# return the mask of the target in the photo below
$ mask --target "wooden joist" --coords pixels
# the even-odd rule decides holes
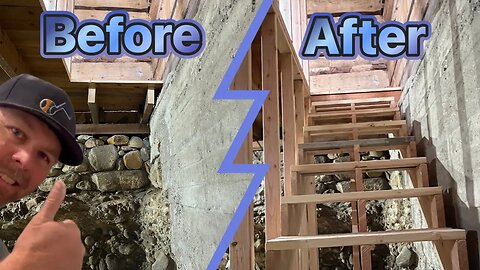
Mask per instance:
[[[163,83],[160,81],[153,81],[153,71],[150,63],[146,62],[130,62],[124,63],[92,62],[72,62],[71,65],[71,75],[70,73],[71,82],[85,82],[89,83],[93,82],[102,83],[127,83],[131,82],[138,83],[156,83],[154,84]]]
[[[455,229],[443,228],[441,229],[425,229],[398,231],[376,232],[351,233],[345,234],[331,234],[312,236],[285,236],[270,240],[267,240],[266,247],[267,250],[285,250],[305,248],[316,248],[335,247],[359,245],[372,245],[392,243],[414,242],[427,241],[436,241],[441,240],[445,241],[466,240],[466,231],[459,229]]]
[[[292,204],[315,203],[345,202],[363,200],[373,200],[396,199],[428,196],[441,195],[442,191],[441,187],[428,187],[424,188],[404,189],[372,191],[364,191],[340,193],[324,194],[294,195],[296,196],[286,196],[281,199],[282,204]]]
[[[146,124],[96,124],[98,125],[92,124],[76,124],[76,134],[79,135],[83,134],[94,135],[103,135],[124,134],[149,134],[150,132],[149,126]]]
[[[393,160],[378,160],[366,161],[344,162],[333,163],[313,164],[295,165],[291,167],[292,172],[304,175],[315,174],[323,174],[339,172],[353,172],[356,168],[360,168],[365,171],[380,170],[394,170],[414,168],[427,163],[426,157],[416,157],[414,158],[409,158]]]
[[[0,67],[9,77],[13,77],[22,73],[29,73],[29,69],[25,63],[22,55],[20,54],[15,45],[11,40],[5,31],[0,27]]]
[[[382,0],[344,0],[340,1],[322,0],[307,0],[307,10],[308,16],[316,12],[321,12],[332,13],[338,15],[347,12],[360,12],[372,14],[380,14],[383,7]]]
[[[121,1],[115,0],[75,0],[75,5],[77,6],[93,8],[117,8],[137,10],[147,10],[149,6],[149,1],[147,0],[125,0]]]

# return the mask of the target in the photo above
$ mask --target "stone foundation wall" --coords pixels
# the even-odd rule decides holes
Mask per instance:
[[[115,270],[130,269],[151,269],[156,262],[156,269],[164,270],[174,263],[168,258],[169,246],[163,241],[168,233],[168,207],[159,207],[161,211],[151,210],[151,205],[162,206],[166,200],[161,191],[152,187],[149,179],[150,167],[150,144],[148,138],[120,135],[96,138],[82,135],[78,137],[78,141],[84,151],[84,161],[81,165],[72,167],[58,163],[52,169],[48,177],[33,194],[17,202],[9,204],[0,210],[0,239],[4,240],[9,248],[12,248],[18,236],[29,221],[41,208],[46,197],[56,179],[62,179],[67,187],[66,199],[56,217],[58,220],[73,219],[80,228],[86,249],[86,255],[83,269]]]

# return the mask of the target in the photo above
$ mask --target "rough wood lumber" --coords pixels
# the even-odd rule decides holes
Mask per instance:
[[[351,172],[355,170],[355,168],[361,168],[366,171],[377,170],[394,170],[411,168],[415,168],[422,164],[428,163],[425,157],[416,157],[414,158],[409,158],[393,160],[378,160],[366,161],[344,162],[334,163],[312,164],[308,164],[291,166],[292,172],[296,172],[302,174],[317,174],[339,172]]]
[[[453,240],[462,240],[466,239],[466,232],[460,229],[441,228],[443,229],[424,229],[397,231],[352,233],[338,234],[331,234],[312,236],[285,236],[266,241],[266,250],[284,250],[306,248],[316,248],[335,247],[359,245],[373,245],[391,243],[416,242],[422,241]]]
[[[442,187],[426,187],[424,188],[403,189],[387,190],[373,191],[351,192],[342,193],[324,194],[297,195],[293,196],[286,196],[281,199],[282,204],[291,204],[314,203],[341,202],[345,202],[363,200],[373,200],[392,199],[396,199],[440,195],[442,194]]]
[[[412,135],[408,137],[389,138],[371,139],[349,140],[337,141],[319,142],[299,144],[298,148],[308,151],[320,150],[341,148],[352,147],[356,144],[358,144],[362,147],[374,146],[391,145],[407,145],[415,139]]]
[[[337,131],[355,129],[362,129],[377,128],[400,127],[407,124],[405,120],[396,120],[392,121],[390,120],[386,120],[388,121],[366,122],[359,123],[337,124],[322,125],[314,126],[308,126],[304,127],[304,132],[310,132],[333,131]]]

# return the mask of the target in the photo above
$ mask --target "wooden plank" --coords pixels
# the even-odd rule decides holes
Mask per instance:
[[[382,88],[378,88],[362,89],[340,90],[332,91],[327,91],[319,93],[312,93],[312,96],[323,96],[327,95],[331,97],[336,95],[349,94],[357,94],[355,93],[361,94],[368,93],[375,94],[379,97],[380,92],[388,92],[387,95],[393,95],[389,93],[391,93],[395,91],[401,92],[403,88],[397,87],[386,87]]]
[[[261,28],[262,62],[262,83],[263,89],[270,91],[263,107],[264,143],[264,155],[265,163],[270,164],[271,167],[265,178],[266,185],[265,189],[266,201],[266,219],[267,223],[266,230],[266,237],[269,239],[279,236],[281,230],[279,216],[280,218],[280,179],[279,162],[280,157],[279,128],[280,124],[279,111],[278,59],[276,40],[277,31],[276,18],[274,14],[268,14],[265,19]]]
[[[352,140],[338,141],[322,142],[308,143],[301,144],[297,147],[306,151],[322,150],[327,149],[335,149],[351,147],[358,143],[360,147],[388,145],[403,145],[401,144],[407,145],[415,139],[412,135],[408,137],[391,138],[369,139]]]
[[[460,229],[452,229],[444,228],[442,229],[424,229],[412,230],[380,232],[346,233],[348,234],[331,234],[312,236],[286,236],[267,241],[266,246],[266,250],[283,250],[305,248],[316,248],[335,247],[359,245],[372,245],[392,243],[418,242],[423,241],[450,240],[465,240],[466,234],[464,230]]]
[[[147,88],[146,96],[143,113],[141,119],[141,124],[146,124],[149,120],[155,104],[155,90],[153,85],[149,85],[148,90]]]
[[[302,81],[296,80],[294,82],[295,106],[295,131],[296,143],[295,164],[299,164],[303,161],[303,157],[302,152],[299,151],[298,146],[304,142],[303,132],[304,124],[304,101],[303,94],[304,90]]]
[[[13,77],[22,73],[30,73],[29,69],[26,64],[22,56],[17,49],[15,45],[11,40],[6,32],[0,27],[0,67],[9,77]]]
[[[153,21],[153,19],[170,19],[172,16],[174,5],[174,1],[170,0],[166,1],[167,0],[153,0],[149,15]],[[167,65],[168,58],[153,58],[152,61],[153,77],[156,81],[162,79]]]
[[[361,57],[351,60],[329,60],[323,57],[313,60],[309,61],[310,75],[311,76],[326,74],[345,73],[365,71],[374,70],[385,70],[387,67],[387,60],[383,59],[375,60],[368,60]]]
[[[32,0],[3,0],[1,1],[0,2],[0,8],[1,6],[6,7],[16,6],[33,7],[37,7],[42,5],[45,4],[41,2],[46,2],[50,5],[53,5],[55,2],[55,0],[38,0],[40,1]]]
[[[391,160],[380,160],[362,161],[346,162],[334,163],[312,164],[296,165],[291,167],[292,172],[297,172],[301,174],[317,174],[339,172],[351,172],[355,170],[355,168],[361,168],[365,171],[378,170],[395,170],[400,169],[415,168],[423,164],[427,163],[426,157],[417,157],[415,158],[410,158]]]
[[[230,267],[233,269],[254,269],[255,260],[254,239],[253,204],[251,204],[230,245]],[[252,89],[252,79],[251,52],[249,51],[246,56],[236,75],[231,87],[232,90],[245,90]],[[235,160],[235,163],[240,164],[251,164],[253,161],[252,152],[253,154],[253,141],[252,130],[247,135],[247,136]]]
[[[284,146],[283,156],[284,154],[284,190],[286,195],[291,195],[291,179],[290,166],[295,164],[295,147],[296,143],[295,136],[295,117],[294,90],[293,69],[292,54],[281,54],[279,59],[280,63],[282,103],[282,113]]]
[[[342,105],[342,104],[347,105],[354,104],[356,104],[354,105],[368,103],[366,104],[377,103],[390,103],[390,102],[395,100],[394,97],[385,97],[381,98],[371,98],[361,99],[343,100],[323,101],[312,102],[312,106],[317,107],[321,106]]]
[[[79,63],[72,63],[71,78],[71,82],[102,82],[133,83],[161,83],[160,81],[152,82],[153,74],[151,66],[149,63],[143,62],[121,63],[123,64],[99,62],[97,63],[84,62]]]
[[[321,194],[297,195],[282,197],[281,203],[285,204],[320,203],[343,202],[363,200],[376,200],[397,199],[419,197],[438,195],[442,195],[442,191],[441,187],[428,187],[424,188],[403,189],[370,191],[361,191],[341,193]]]
[[[77,124],[76,129],[76,134],[79,135],[83,134],[96,135],[103,135],[124,134],[149,134],[150,130],[149,126],[145,124],[97,124],[99,125],[91,124]]]
[[[304,132],[311,132],[332,131],[336,131],[356,129],[360,129],[385,128],[391,127],[395,128],[399,128],[406,124],[406,120],[390,120],[386,121],[366,122],[358,123],[336,124],[313,126],[304,127]]]
[[[95,84],[91,84],[88,89],[88,106],[90,110],[92,120],[93,124],[99,124],[99,116],[98,118],[99,113],[99,109],[96,102],[96,88]]]
[[[83,9],[76,9],[75,8],[74,13],[78,18],[81,22],[82,21],[86,19],[96,19],[102,21],[103,21],[106,15],[112,11],[110,10],[105,10]],[[138,12],[130,11],[132,12],[128,12],[130,21],[131,20],[136,19],[140,19],[150,21],[150,17],[148,13],[146,12]]]
[[[279,111],[279,91],[277,41],[276,35],[277,33],[277,27],[275,14],[269,13],[265,18],[261,28],[262,72],[262,88],[270,91],[268,96],[263,106],[264,154],[264,159],[266,164],[270,164],[270,168],[265,177],[265,194],[266,216],[266,239],[272,239],[281,235],[280,188],[280,139],[279,128],[280,124]],[[266,257],[266,266],[275,270],[279,260],[275,254],[267,252]]]
[[[321,118],[321,120],[331,119],[344,118],[350,118],[353,116],[361,117],[364,116],[378,117],[379,116],[391,116],[393,117],[399,110],[399,108],[387,108],[383,109],[368,109],[360,111],[351,111],[331,112],[313,113],[308,116],[311,119]]]
[[[290,1],[291,5],[292,14],[292,40],[295,53],[296,51],[297,53],[300,49],[301,44],[302,40],[302,35],[303,37],[301,22],[302,24],[301,12],[301,8],[300,1]]]
[[[369,13],[380,14],[383,6],[382,0],[344,0],[340,1],[324,0],[307,0],[307,11],[309,15],[318,12],[324,12],[328,13],[339,14],[347,12],[360,12]]]
[[[310,82],[311,94],[313,95],[321,93],[329,93],[342,92],[344,93],[352,90],[382,88],[390,87],[390,82],[387,76],[387,72],[384,70],[373,70],[371,71],[367,71],[348,73],[342,73],[322,75],[310,76]]]
[[[116,0],[75,0],[75,4],[76,6],[96,8],[98,7],[105,8],[115,8],[136,9],[148,9],[149,5],[149,1],[147,0],[124,0],[120,1]]]
[[[56,9],[56,4],[57,0],[39,0],[41,6],[44,11],[55,11]],[[27,1],[27,2],[34,3],[34,1],[28,0]],[[27,5],[23,5],[21,6],[25,6]],[[37,6],[36,4],[35,6]]]
[[[40,20],[39,20],[41,12],[43,11],[40,5],[33,7],[13,6],[6,8],[0,8],[0,24],[4,31],[19,30],[36,30],[40,29]]]

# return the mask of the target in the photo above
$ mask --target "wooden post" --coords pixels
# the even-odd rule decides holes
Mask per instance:
[[[261,27],[262,83],[262,89],[269,90],[270,92],[263,106],[263,125],[264,147],[264,157],[265,163],[271,166],[265,177],[265,195],[266,217],[266,241],[279,237],[281,234],[281,230],[280,183],[280,142],[279,129],[280,123],[279,108],[278,61],[277,38],[276,36],[277,32],[276,15],[271,13],[267,14]],[[279,269],[279,253],[272,251],[266,251],[266,265],[267,269]]]
[[[254,269],[255,263],[254,237],[253,204],[251,204],[231,243],[229,251],[230,253],[230,265],[231,269],[246,270]],[[252,67],[251,54],[249,50],[246,56],[236,75],[235,79],[232,84],[231,89],[246,90],[252,89]],[[235,163],[240,164],[251,164],[253,161],[253,138],[251,130],[247,136],[236,158]]]
[[[295,134],[296,126],[295,128],[294,88],[292,55],[289,53],[285,54],[280,54],[280,61],[281,83],[282,102],[283,130],[284,148],[283,146],[284,163],[284,190],[286,196],[291,195],[291,175],[290,166],[295,164],[295,152],[296,138]]]
[[[99,124],[99,110],[96,101],[96,88],[95,84],[91,84],[89,85],[88,94],[88,106],[90,111],[93,124]]]

